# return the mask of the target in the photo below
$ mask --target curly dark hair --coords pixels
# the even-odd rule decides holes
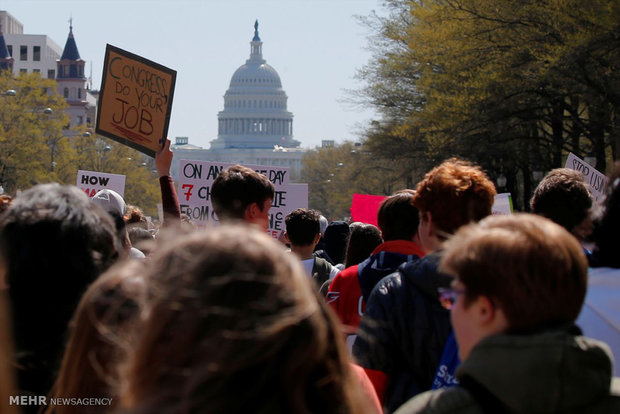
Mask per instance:
[[[532,213],[540,215],[550,219],[563,227],[572,233],[574,229],[586,219],[592,206],[592,196],[581,172],[566,168],[557,168],[548,173],[538,185],[530,201],[530,205]]]
[[[299,208],[288,214],[285,219],[286,231],[288,237],[292,245],[299,246],[308,246],[313,243],[316,237],[320,232],[320,214],[318,211],[304,208]]]

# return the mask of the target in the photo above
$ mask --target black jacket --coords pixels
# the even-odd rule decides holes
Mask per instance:
[[[388,377],[386,394],[383,402],[385,412],[392,412],[413,396],[430,389],[447,339],[451,331],[449,311],[443,308],[439,302],[437,292],[438,287],[449,287],[452,277],[438,273],[439,254],[435,253],[418,260],[403,264],[398,271],[386,277],[377,284],[370,297],[353,348],[353,354],[359,364],[365,368],[384,372]]]

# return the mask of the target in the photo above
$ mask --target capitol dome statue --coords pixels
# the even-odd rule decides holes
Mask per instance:
[[[229,87],[224,96],[224,110],[218,113],[218,138],[211,142],[211,149],[254,148],[254,149],[295,148],[299,146],[300,142],[293,139],[293,114],[287,110],[287,96],[283,89],[280,78],[276,70],[265,62],[262,55],[262,42],[258,33],[258,20],[254,25],[254,37],[250,43],[251,49],[250,56],[243,65],[236,70],[231,79]]]

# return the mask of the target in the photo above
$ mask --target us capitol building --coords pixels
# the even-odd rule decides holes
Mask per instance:
[[[210,149],[205,149],[189,144],[187,137],[177,137],[171,146],[175,154],[172,166],[173,179],[178,179],[178,168],[180,160],[187,159],[205,161],[290,167],[292,180],[298,178],[301,167],[301,159],[306,149],[299,148],[300,142],[293,139],[293,114],[287,110],[287,98],[277,71],[267,63],[262,54],[262,43],[258,31],[258,22],[254,22],[254,36],[250,44],[250,58],[233,73],[229,87],[224,96],[224,109],[218,113],[218,137],[210,142]]]

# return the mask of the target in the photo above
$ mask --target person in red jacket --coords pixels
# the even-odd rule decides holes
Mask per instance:
[[[344,326],[344,331],[348,335],[347,342],[350,348],[353,342],[365,308],[365,304],[375,285],[384,277],[396,271],[401,264],[419,259],[424,256],[424,252],[417,242],[417,230],[419,222],[419,213],[412,203],[415,192],[411,190],[404,190],[385,199],[380,206],[377,214],[378,226],[381,231],[384,242],[375,249],[369,258],[359,264],[345,269],[338,274],[330,286],[327,298],[328,302],[336,312]]]

